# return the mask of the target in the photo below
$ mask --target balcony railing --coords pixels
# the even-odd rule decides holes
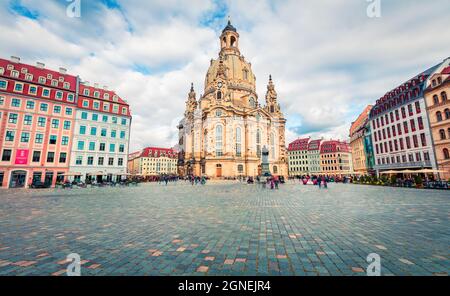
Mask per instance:
[[[417,162],[399,163],[384,164],[380,165],[375,165],[374,168],[376,170],[382,170],[397,169],[401,169],[420,168],[432,168],[432,166],[431,161],[421,161]]]

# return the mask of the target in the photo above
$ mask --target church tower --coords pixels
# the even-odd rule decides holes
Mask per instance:
[[[231,20],[229,18],[227,26],[224,28],[220,37],[221,43],[221,50],[219,55],[224,55],[231,54],[240,55],[239,46],[239,35],[237,32],[236,28],[231,24]]]

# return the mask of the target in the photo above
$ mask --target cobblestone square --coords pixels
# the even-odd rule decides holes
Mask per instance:
[[[42,190],[0,191],[0,275],[66,275],[66,256],[72,252],[81,255],[81,275],[332,275],[366,275],[367,257],[371,252],[381,255],[381,275],[448,275],[450,268],[449,256],[450,244],[450,196],[448,191],[434,191],[353,185],[330,184],[328,190],[291,183],[281,186],[279,190],[264,190],[258,186],[238,183],[215,183],[193,186],[180,182],[175,185],[143,184],[137,187],[58,190]]]

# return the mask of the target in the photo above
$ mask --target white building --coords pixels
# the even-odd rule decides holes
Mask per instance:
[[[374,107],[371,111],[369,117],[372,130],[375,165],[374,169],[379,173],[383,171],[391,170],[414,169],[421,169],[425,168],[436,169],[436,163],[428,117],[423,92],[427,78],[434,72],[435,66],[406,82],[379,99]]]
[[[320,161],[320,153],[321,139],[317,139],[319,140],[311,140],[308,145],[308,150],[307,155],[309,168],[309,172],[311,175],[315,175],[320,174],[321,170]]]
[[[70,172],[82,174],[78,178],[82,181],[90,179],[100,181],[104,180],[109,181],[113,181],[120,180],[127,172],[127,168],[129,145],[131,118],[129,107],[127,103],[116,95],[114,92],[81,84],[80,87],[80,95],[78,99],[78,107],[73,134],[73,142],[70,163]]]

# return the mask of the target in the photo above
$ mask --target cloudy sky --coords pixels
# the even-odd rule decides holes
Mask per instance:
[[[40,60],[53,69],[63,66],[86,81],[95,82],[115,90],[130,103],[133,115],[131,151],[147,146],[174,146],[177,141],[177,123],[181,119],[191,81],[195,86],[197,94],[203,93],[203,82],[210,59],[218,56],[219,44],[218,38],[229,14],[241,37],[240,41],[241,53],[252,63],[257,79],[257,89],[261,100],[264,96],[269,74],[273,75],[282,108],[288,121],[286,133],[288,141],[304,136],[347,139],[349,126],[366,105],[371,103],[397,85],[450,56],[450,21],[448,17],[450,0],[380,0],[381,18],[369,18],[367,14],[368,0],[131,0],[81,0],[81,18],[67,17],[66,9],[71,0],[0,0],[0,56],[7,58],[12,55],[21,57],[22,62],[33,64]]]

